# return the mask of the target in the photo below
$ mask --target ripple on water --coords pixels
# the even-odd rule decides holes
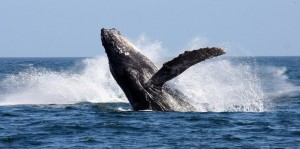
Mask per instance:
[[[291,131],[291,134],[295,136],[296,137],[300,137],[300,130],[294,130],[296,131]],[[300,139],[299,140],[300,142]]]
[[[18,135],[10,135],[8,136],[2,136],[0,139],[1,142],[4,143],[13,143],[19,141],[23,139],[25,139],[25,137]]]
[[[1,113],[1,116],[6,117],[17,117],[18,115],[11,113]]]
[[[236,135],[228,134],[222,136],[225,140],[233,142],[237,142],[243,140],[241,138]]]

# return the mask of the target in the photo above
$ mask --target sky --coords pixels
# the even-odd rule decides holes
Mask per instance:
[[[300,1],[294,0],[185,0],[78,0],[0,0],[0,57],[93,57],[104,54],[104,50],[101,44],[100,33],[100,28],[116,28],[124,35],[132,40],[137,40],[140,35],[144,35],[152,41],[159,41],[168,52],[173,53],[179,53],[185,50],[192,50],[187,48],[189,43],[195,41],[206,44],[203,46],[220,46],[228,49],[228,55],[257,56],[300,56]]]

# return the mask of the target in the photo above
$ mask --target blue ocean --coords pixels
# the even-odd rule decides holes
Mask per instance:
[[[111,75],[108,66],[108,61],[104,55],[92,58],[0,58],[0,148],[8,149],[13,148],[108,148],[300,148],[300,57],[220,57],[200,63],[192,67],[176,78],[168,82],[169,86],[176,88],[186,95],[188,101],[195,107],[195,111],[187,112],[178,111],[174,112],[133,111],[124,94]],[[155,61],[159,68],[162,63]]]

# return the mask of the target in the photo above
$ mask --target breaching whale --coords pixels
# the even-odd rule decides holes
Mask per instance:
[[[223,49],[215,47],[202,48],[191,51],[186,51],[170,61],[163,64],[162,68],[158,70],[156,66],[145,56],[139,52],[135,46],[123,36],[121,34],[117,29],[103,29],[101,31],[101,40],[108,58],[110,71],[114,78],[125,94],[131,105],[134,110],[174,111],[193,111],[193,106],[185,100],[184,94],[177,90],[165,84],[168,81],[179,75],[193,65],[204,60],[221,55],[225,53]]]

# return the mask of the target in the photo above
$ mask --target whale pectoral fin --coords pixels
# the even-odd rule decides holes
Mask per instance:
[[[201,48],[197,50],[190,51],[186,51],[182,54],[168,62],[164,63],[162,68],[156,73],[150,79],[147,83],[147,84],[151,84],[158,87],[162,87],[164,83],[170,80],[179,75],[187,69],[193,65],[210,58],[225,54],[224,50],[220,48],[214,47],[209,47],[205,48]]]

